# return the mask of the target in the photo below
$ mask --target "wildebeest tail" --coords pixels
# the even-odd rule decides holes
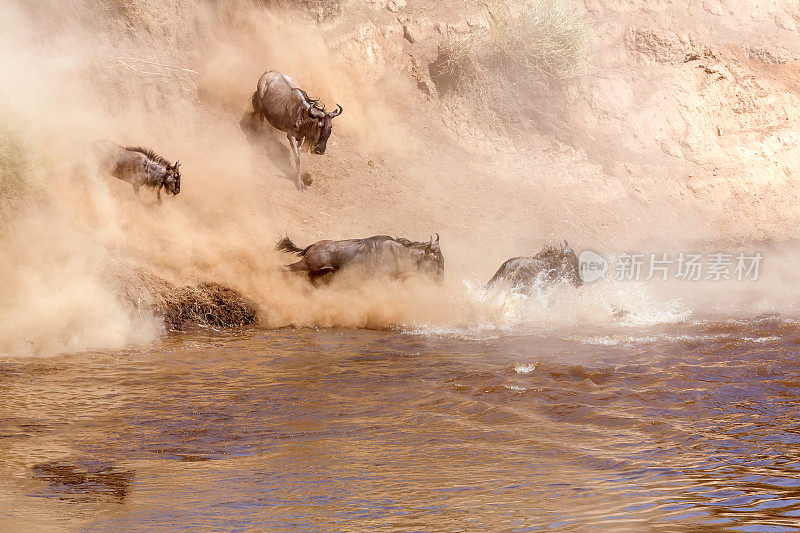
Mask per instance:
[[[282,239],[276,244],[276,250],[285,252],[290,253],[294,253],[300,256],[304,256],[311,246],[309,246],[304,249],[297,247],[287,236]]]

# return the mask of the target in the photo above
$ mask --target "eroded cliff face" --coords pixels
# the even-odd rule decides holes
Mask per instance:
[[[678,202],[700,213],[708,226],[725,226],[724,235],[738,240],[791,237],[798,214],[796,177],[800,164],[800,7],[793,1],[757,3],[733,0],[633,2],[590,0],[572,3],[572,9],[584,11],[591,27],[592,41],[590,64],[585,77],[563,91],[561,103],[534,87],[526,93],[507,88],[505,93],[540,101],[541,105],[511,106],[523,110],[529,121],[514,125],[513,131],[533,126],[531,137],[550,136],[586,154],[588,163],[598,163],[607,178],[637,182],[627,192],[652,202]],[[444,118],[440,122],[452,130],[463,130],[462,124],[470,124],[471,135],[458,131],[458,139],[484,149],[510,133],[503,123],[508,117],[485,116],[486,100],[457,97],[431,79],[431,66],[436,62],[438,46],[443,42],[488,31],[487,16],[478,3],[460,2],[447,5],[413,6],[370,4],[351,2],[339,17],[325,23],[333,51],[349,65],[361,70],[367,79],[376,81],[391,68],[408,74],[419,91]],[[500,92],[484,96],[497,98]]]
[[[597,54],[597,93],[592,102],[599,112],[590,117],[598,129],[607,128],[618,133],[623,143],[635,150],[658,149],[665,155],[695,164],[693,187],[704,187],[726,179],[757,188],[772,185],[788,185],[792,172],[798,168],[798,126],[800,37],[796,23],[800,16],[797,5],[789,2],[773,2],[758,6],[748,2],[705,2],[684,3],[661,2],[644,9],[617,3],[586,2],[590,13],[601,21],[602,36],[617,50],[619,61],[611,55]]]
[[[254,300],[264,326],[308,325],[378,326],[424,320],[434,323],[457,313],[425,287],[417,292],[375,286],[335,287],[314,291],[279,272],[285,259],[272,249],[276,239],[288,232],[296,242],[386,234],[422,239],[440,232],[455,295],[463,278],[486,279],[504,259],[567,238],[574,246],[608,250],[783,242],[797,237],[800,115],[800,41],[797,3],[574,1],[569,9],[586,17],[589,45],[583,75],[557,84],[516,72],[501,72],[479,55],[461,80],[439,69],[450,44],[475,42],[491,31],[484,4],[474,1],[306,1],[289,8],[281,2],[204,2],[189,0],[110,1],[73,8],[54,2],[8,2],[0,11],[12,30],[0,36],[2,113],[29,157],[5,159],[4,174],[21,176],[14,161],[31,161],[27,180],[12,187],[0,232],[0,253],[14,260],[0,266],[0,309],[28,309],[14,314],[14,330],[0,331],[0,347],[30,343],[32,351],[56,349],[48,339],[69,339],[69,350],[152,340],[152,326],[100,272],[108,261],[126,261],[181,288],[211,280]],[[302,195],[293,187],[284,136],[268,131],[251,143],[238,126],[260,73],[276,67],[330,106],[342,104],[325,157],[303,155],[303,166],[316,180]],[[132,201],[129,185],[99,175],[83,155],[97,137],[150,147],[171,160],[182,160],[183,191],[157,210]],[[124,315],[110,335],[98,338],[93,324],[100,318]],[[82,308],[80,321],[62,319]]]

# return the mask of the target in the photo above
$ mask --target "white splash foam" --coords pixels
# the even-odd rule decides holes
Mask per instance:
[[[765,337],[742,337],[738,339],[741,341],[747,342],[762,343],[780,341],[782,338],[778,336],[767,336]]]
[[[489,340],[509,335],[562,334],[573,330],[636,328],[682,322],[690,318],[691,312],[680,300],[660,301],[650,294],[644,284],[608,280],[576,288],[565,284],[557,284],[542,288],[536,286],[529,296],[510,291],[486,290],[481,282],[471,279],[464,279],[460,302],[469,312],[465,313],[471,323],[416,325],[405,330],[409,334],[453,337],[469,340]],[[623,337],[612,335],[594,337],[589,343],[612,345],[624,342],[649,342],[656,339]],[[583,342],[583,335],[574,340]]]
[[[609,325],[627,327],[639,327],[682,322],[690,318],[691,312],[680,300],[659,301],[649,293],[645,284],[605,281],[576,288],[569,285],[558,284],[545,288],[535,288],[531,295],[524,295],[514,292],[486,291],[469,280],[465,280],[466,293],[472,304],[481,311],[482,326],[489,326],[502,331],[525,332],[541,332],[561,328],[590,325]]]
[[[519,363],[514,365],[514,371],[520,374],[528,374],[536,370],[537,365],[534,363]]]

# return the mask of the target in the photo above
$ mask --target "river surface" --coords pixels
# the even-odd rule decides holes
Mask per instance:
[[[85,353],[52,358],[0,359],[0,530],[166,531],[209,530],[312,531],[524,531],[544,529],[620,531],[665,530],[800,531],[800,322],[774,316],[735,320],[692,320],[672,325],[526,334],[443,335],[420,332],[303,329],[214,331],[203,330],[171,335],[148,348],[110,353]]]

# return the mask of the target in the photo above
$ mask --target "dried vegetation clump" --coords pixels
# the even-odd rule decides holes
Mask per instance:
[[[438,89],[445,92],[470,86],[484,78],[499,74],[512,81],[522,78],[531,78],[553,84],[564,85],[581,76],[585,70],[588,60],[588,26],[583,14],[557,1],[524,0],[516,3],[494,3],[485,5],[485,13],[488,29],[478,33],[450,36],[440,43],[437,58],[431,66],[431,76]]]
[[[220,327],[237,327],[257,323],[259,310],[258,305],[235,290],[213,282],[205,282],[181,287],[153,273],[133,265],[127,265],[121,262],[112,262],[106,273],[106,278],[119,294],[121,300],[126,302],[138,311],[150,313],[163,317],[165,328],[173,330],[180,330],[192,325]]]

